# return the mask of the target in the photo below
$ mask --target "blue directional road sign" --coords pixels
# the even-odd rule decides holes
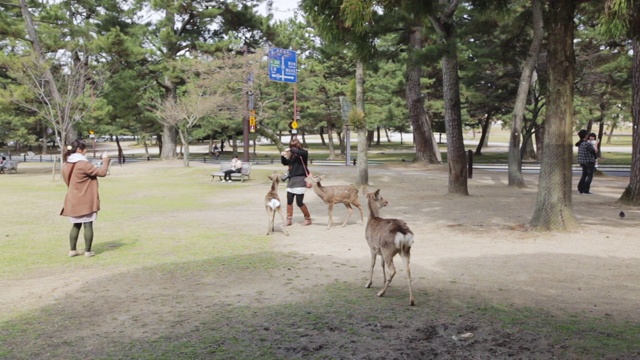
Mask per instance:
[[[276,48],[271,48],[268,53],[268,65],[269,79],[275,81],[291,83],[297,83],[297,55],[295,51],[286,49]]]

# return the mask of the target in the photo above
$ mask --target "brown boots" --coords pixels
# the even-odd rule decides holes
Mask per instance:
[[[309,211],[306,205],[306,204],[301,207],[300,208],[304,216],[305,222],[304,220],[304,225],[311,225],[312,223]],[[286,226],[291,226],[292,224],[293,210],[293,205],[287,205],[287,217]]]
[[[301,207],[300,208],[303,213],[305,219],[304,223],[305,227],[307,225],[311,225],[312,223],[309,211],[306,205],[306,204]]]
[[[287,219],[286,226],[291,226],[292,224],[293,209],[293,205],[287,205]]]

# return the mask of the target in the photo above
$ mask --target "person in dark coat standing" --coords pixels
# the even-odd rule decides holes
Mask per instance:
[[[312,223],[309,211],[304,201],[304,195],[307,189],[306,185],[305,178],[309,173],[307,169],[308,151],[303,148],[299,140],[293,138],[290,143],[290,147],[281,153],[281,163],[289,167],[289,176],[287,184],[287,226],[292,225],[293,211],[293,203],[295,199],[297,205],[304,215],[304,225],[311,225]]]
[[[67,146],[65,155],[66,159],[62,169],[62,176],[68,188],[60,215],[69,217],[72,227],[69,237],[70,245],[69,258],[79,255],[76,246],[81,227],[84,225],[85,257],[91,257],[96,254],[91,250],[93,239],[93,222],[97,219],[97,214],[100,209],[100,200],[98,190],[98,177],[105,177],[110,163],[110,159],[107,154],[103,153],[101,167],[97,167],[88,161],[86,157],[86,145],[83,140],[77,139]]]
[[[578,148],[578,162],[582,168],[582,173],[581,178],[578,184],[578,192],[581,194],[591,194],[590,189],[591,183],[595,172],[597,151],[592,143],[587,139],[588,135],[587,131],[583,129],[578,132],[580,140],[575,144]]]

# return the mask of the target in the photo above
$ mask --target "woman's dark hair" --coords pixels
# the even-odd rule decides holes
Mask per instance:
[[[290,142],[289,147],[292,148],[297,148],[302,149],[302,143],[297,139],[292,139]]]
[[[588,133],[585,129],[583,129],[578,132],[578,135],[580,139],[585,139]]]
[[[78,149],[82,150],[86,149],[86,145],[84,141],[81,139],[77,139],[73,141],[72,140],[71,144],[67,145],[65,153],[65,158],[66,158],[72,154],[76,153]]]

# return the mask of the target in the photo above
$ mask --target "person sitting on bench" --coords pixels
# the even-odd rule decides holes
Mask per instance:
[[[231,167],[230,169],[225,171],[224,174],[224,178],[220,181],[224,182],[225,181],[229,182],[232,182],[231,175],[233,173],[240,173],[242,169],[242,161],[238,159],[238,155],[235,155],[231,162]]]

